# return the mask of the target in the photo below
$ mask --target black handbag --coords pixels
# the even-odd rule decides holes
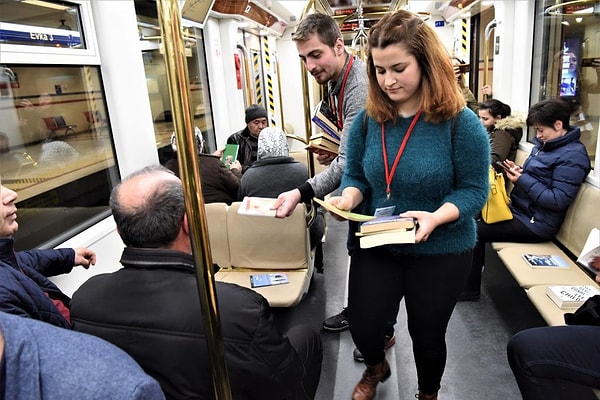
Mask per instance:
[[[571,313],[565,313],[564,316],[565,323],[568,325],[591,325],[600,326],[600,295],[596,295],[591,297],[582,304],[575,312]]]

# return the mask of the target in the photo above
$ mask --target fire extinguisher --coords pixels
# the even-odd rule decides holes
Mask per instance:
[[[239,54],[235,53],[234,56],[235,69],[236,75],[237,89],[242,89],[241,65],[241,60]]]

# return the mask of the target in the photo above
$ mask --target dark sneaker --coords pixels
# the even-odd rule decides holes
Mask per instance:
[[[393,346],[395,343],[395,336],[393,332],[389,334],[386,334],[384,338],[385,342],[384,346],[384,350],[386,350]],[[353,352],[353,357],[355,361],[360,362],[364,362],[364,358],[362,354],[358,349],[359,348],[355,348]]]
[[[323,323],[323,329],[327,331],[335,332],[339,332],[345,330],[349,328],[349,324],[347,312],[347,308],[345,308],[338,314],[333,316],[326,319]]]

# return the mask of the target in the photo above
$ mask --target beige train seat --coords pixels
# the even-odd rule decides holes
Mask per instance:
[[[292,216],[282,219],[270,217],[243,215],[238,213],[240,202],[235,202],[227,208],[226,225],[222,225],[222,209],[216,205],[206,209],[213,262],[217,263],[221,268],[215,276],[216,281],[234,283],[251,289],[263,295],[272,307],[291,307],[297,305],[308,291],[314,269],[313,257],[310,247],[308,223],[304,204],[299,204]],[[256,288],[251,288],[250,275],[267,273],[286,273],[290,283]],[[226,226],[226,239],[223,227]],[[228,258],[225,250],[228,246]]]
[[[221,268],[225,268],[230,266],[229,247],[229,242],[227,228],[227,217],[228,205],[225,203],[207,203],[205,207],[208,230],[212,259],[213,263],[218,265]]]

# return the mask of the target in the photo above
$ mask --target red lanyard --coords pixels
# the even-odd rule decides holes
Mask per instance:
[[[390,186],[394,175],[401,156],[406,146],[408,140],[411,134],[413,129],[417,122],[421,114],[421,110],[419,110],[413,118],[411,123],[400,146],[399,150],[396,156],[390,173],[388,163],[387,151],[385,143],[385,131],[384,127],[385,123],[383,122],[381,127],[382,147],[384,163],[386,185],[386,196],[389,201],[391,194]]]
[[[340,91],[338,97],[339,101],[338,102],[338,110],[336,110],[335,103],[335,99],[332,94],[330,100],[332,109],[336,114],[337,123],[339,130],[343,129],[343,122],[342,118],[343,106],[343,98],[346,81],[354,61],[354,57],[351,55],[349,55],[350,59],[342,80]]]

